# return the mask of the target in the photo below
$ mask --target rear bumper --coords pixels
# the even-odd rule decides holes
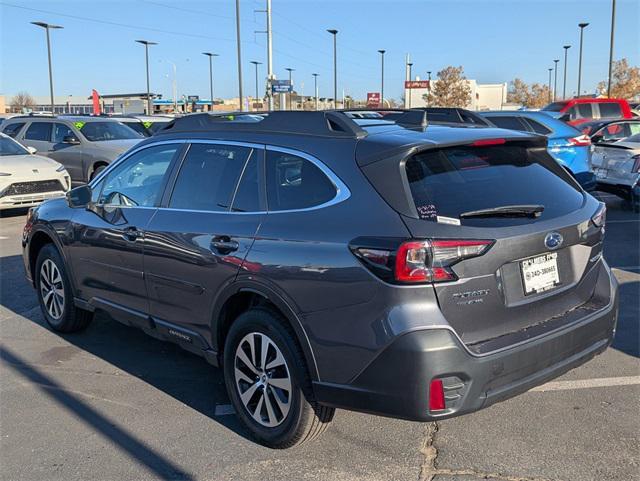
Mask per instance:
[[[584,363],[607,348],[613,340],[618,312],[617,284],[611,277],[611,300],[605,307],[561,328],[518,345],[484,355],[475,355],[465,347],[451,330],[442,328],[412,331],[398,337],[360,374],[349,385],[314,382],[315,398],[323,404],[341,408],[418,421],[429,421],[452,417],[475,411],[519,394],[560,375]],[[442,411],[428,412],[428,392],[430,381],[435,378],[443,379],[448,407]]]

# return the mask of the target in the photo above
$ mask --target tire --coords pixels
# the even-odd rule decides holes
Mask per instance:
[[[76,307],[74,303],[72,287],[67,274],[64,262],[59,252],[53,244],[47,244],[40,251],[37,258],[34,278],[39,302],[45,320],[52,329],[59,332],[68,333],[81,331],[89,325],[93,318],[93,313]]]
[[[100,165],[92,172],[89,178],[89,181],[93,180],[96,177],[108,166],[102,165]]]
[[[314,438],[325,431],[333,417],[335,409],[319,405],[313,398],[311,383],[303,354],[290,327],[279,315],[265,308],[255,308],[241,314],[233,323],[227,336],[224,348],[224,376],[228,394],[238,416],[258,442],[272,448],[289,448]],[[267,343],[266,363],[262,358],[262,345]],[[251,356],[252,344],[256,357]]]

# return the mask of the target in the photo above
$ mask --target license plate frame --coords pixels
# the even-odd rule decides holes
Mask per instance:
[[[531,257],[519,261],[524,295],[527,296],[544,293],[554,289],[561,284],[558,266],[558,252],[551,252]],[[546,270],[551,269],[551,271],[543,272],[537,272],[541,269]]]

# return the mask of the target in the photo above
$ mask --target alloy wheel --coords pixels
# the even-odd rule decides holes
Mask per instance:
[[[279,348],[267,335],[257,332],[252,332],[243,337],[236,350],[234,363],[235,385],[241,401],[245,408],[255,421],[266,427],[275,427],[281,424],[286,418],[291,406],[292,396],[292,383],[290,373],[285,359]]]
[[[45,307],[48,313],[53,319],[58,320],[62,317],[65,304],[65,297],[64,286],[61,274],[55,263],[50,259],[46,259],[42,264],[40,271],[40,293]]]

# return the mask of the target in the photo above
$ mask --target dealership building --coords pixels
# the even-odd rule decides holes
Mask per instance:
[[[471,91],[471,102],[466,108],[473,110],[502,110],[507,104],[508,83],[490,84],[480,84],[475,80],[466,79]],[[421,80],[418,76],[417,79],[405,82],[404,96],[405,100],[405,108],[416,107],[425,107],[428,105],[425,97],[430,91],[437,84],[438,80]]]

